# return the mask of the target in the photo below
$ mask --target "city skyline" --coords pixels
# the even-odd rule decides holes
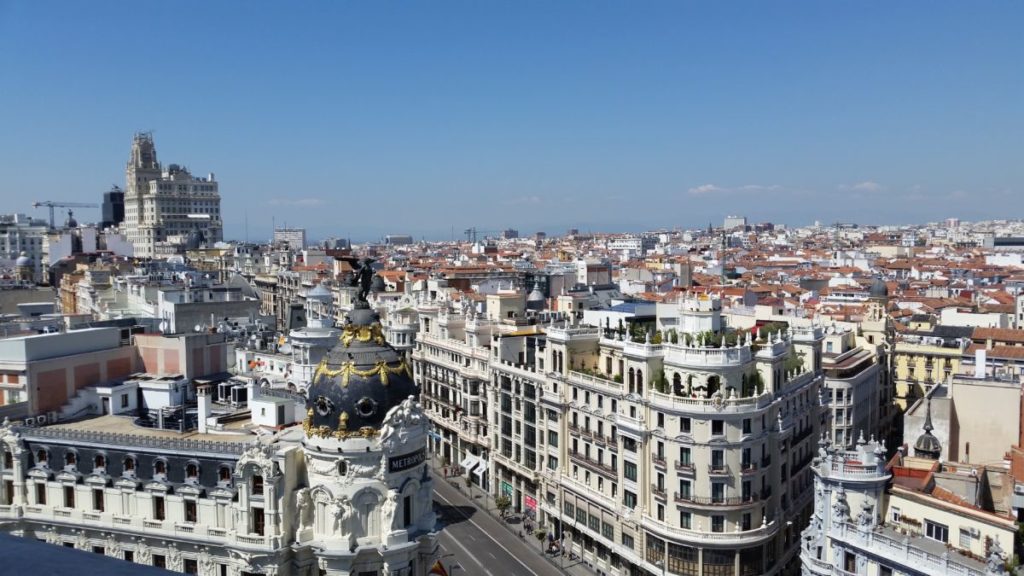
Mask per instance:
[[[132,132],[152,128],[162,156],[200,173],[215,172],[222,186],[225,238],[258,240],[270,237],[272,224],[306,227],[311,238],[350,237],[358,242],[397,232],[437,240],[460,236],[463,229],[563,232],[569,228],[603,231],[706,226],[731,213],[792,225],[835,222],[914,223],[958,217],[968,220],[1013,217],[1024,208],[1021,138],[1024,80],[1006,72],[1023,56],[1014,28],[1022,8],[998,3],[828,6],[800,2],[785,10],[754,4],[709,7],[648,4],[640,10],[622,5],[448,5],[270,7],[242,4],[147,6],[134,9],[43,2],[0,6],[0,57],[10,85],[0,93],[0,105],[7,113],[0,155],[8,180],[3,199],[11,210],[44,217],[30,207],[33,200],[97,201],[110,184],[122,185]],[[406,210],[386,221],[348,230],[338,223],[347,211],[379,212],[381,198]],[[99,213],[83,212],[82,220],[99,220]]]

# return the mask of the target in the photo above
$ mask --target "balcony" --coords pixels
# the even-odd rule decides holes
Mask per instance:
[[[570,450],[570,459],[578,463],[584,467],[594,472],[610,478],[617,478],[617,470],[606,465],[586,457],[582,453]]]
[[[679,396],[650,390],[649,394],[651,407],[668,411],[680,411],[689,413],[704,414],[732,413],[734,414],[753,411],[767,407],[772,402],[772,395],[767,392],[759,396],[750,397],[708,398],[685,396]]]
[[[666,492],[664,487],[659,487],[656,485],[651,485],[651,490],[653,495],[661,499],[666,499]]]
[[[713,463],[708,465],[708,474],[712,476],[721,476],[730,474],[730,469],[728,465],[723,463]]]
[[[756,464],[752,462],[742,462],[741,465],[741,474],[746,475],[752,474],[756,472],[758,468]]]
[[[674,462],[674,466],[677,472],[689,474],[694,474],[694,464],[690,461],[685,461],[677,460]]]
[[[700,506],[711,506],[732,507],[748,505],[759,501],[757,493],[743,496],[735,496],[731,497],[721,496],[704,497],[700,496],[694,496],[688,493],[675,492],[674,496],[675,502]]]
[[[666,461],[664,457],[657,455],[653,455],[651,459],[654,465],[662,468],[666,468]]]

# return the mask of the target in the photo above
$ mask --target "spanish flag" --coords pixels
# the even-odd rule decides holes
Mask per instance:
[[[438,576],[448,576],[448,573],[439,559],[433,565],[428,574]]]

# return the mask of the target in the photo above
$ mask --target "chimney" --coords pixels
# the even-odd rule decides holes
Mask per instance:
[[[207,420],[211,414],[210,393],[209,385],[202,385],[197,388],[198,414],[198,430],[200,434],[205,434],[208,430]]]

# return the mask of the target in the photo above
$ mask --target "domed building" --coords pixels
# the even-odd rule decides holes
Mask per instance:
[[[15,261],[15,272],[18,280],[25,282],[32,282],[34,278],[34,264],[32,260],[23,250]]]
[[[436,559],[438,548],[426,449],[428,421],[417,399],[418,393],[407,359],[384,341],[380,319],[365,300],[370,284],[368,277],[354,309],[349,313],[338,342],[322,359],[307,390],[307,414],[303,423],[306,484],[296,492],[295,548],[297,565],[317,565],[321,574],[343,576],[368,573],[401,574],[425,574]]]
[[[923,427],[924,433],[920,435],[915,443],[914,448],[915,456],[935,460],[939,460],[942,452],[942,446],[940,441],[932,432],[934,428],[931,415],[931,399],[929,396],[927,400],[926,417],[925,422]]]

